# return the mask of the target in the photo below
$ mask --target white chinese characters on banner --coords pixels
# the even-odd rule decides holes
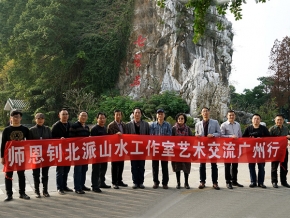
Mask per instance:
[[[35,146],[30,146],[30,157],[28,163],[39,164],[44,161],[44,158],[42,156],[42,145],[33,145]]]
[[[142,155],[145,153],[141,151],[139,151],[139,144],[143,144],[143,141],[132,141],[133,144],[135,144],[135,151],[134,152],[130,152],[130,154],[135,155]]]
[[[58,162],[62,162],[62,145],[60,144],[56,146],[54,146],[50,144],[49,143],[47,151],[47,155],[49,158],[49,162],[55,161],[55,159],[58,159]]]
[[[127,154],[128,154],[128,152],[125,147],[127,146],[127,142],[124,143],[122,138],[121,140],[120,138],[120,143],[115,144],[115,145],[117,148],[116,152],[113,154],[117,155],[117,153],[119,157],[122,157],[124,153]]]
[[[218,146],[219,148],[220,144],[216,144],[214,141],[213,143],[209,143],[208,146],[210,147],[209,150],[211,153],[211,155],[209,157],[210,159],[216,157],[216,158],[220,158],[220,155],[217,154],[217,153],[219,150]]]
[[[83,148],[81,148],[85,151],[84,152],[82,159],[87,159],[85,160],[89,159],[96,158],[95,152],[96,150],[96,146],[94,141],[90,141],[92,142],[83,143]]]
[[[183,154],[188,150],[188,148],[190,145],[187,141],[183,142],[182,140],[181,142],[177,144],[180,148],[181,152],[180,152],[179,156],[183,158],[188,158],[190,157],[190,153],[187,152],[187,154]]]
[[[274,146],[275,145],[280,145],[278,144],[280,143],[276,142],[271,143],[273,142],[270,143],[267,145],[268,149],[267,151],[269,155],[268,157],[270,158],[272,153],[272,150],[275,150],[275,152],[273,156],[274,157],[276,157],[278,149],[281,147],[279,146]],[[273,146],[272,145],[273,143]]]
[[[100,148],[100,157],[111,157],[112,151],[112,147],[110,143],[109,145],[106,139],[104,142],[104,147],[101,143]]]
[[[13,163],[18,164],[18,166],[20,166],[25,162],[24,153],[24,147],[17,147],[11,146],[8,150],[8,158],[9,166],[11,166],[15,164]]]
[[[194,149],[196,149],[195,153],[193,155],[195,158],[197,155],[199,160],[202,154],[203,157],[207,156],[206,155],[203,150],[204,148],[205,150],[205,147],[203,143],[204,142],[198,142],[198,144],[193,146]]]
[[[219,159],[223,158],[224,160],[229,161],[241,158],[246,153],[247,153],[257,160],[275,158],[279,154],[281,146],[278,141],[258,142],[253,146],[252,146],[246,142],[234,144],[232,141],[217,143],[214,141],[210,143],[205,143],[198,140],[196,145],[192,145],[187,141],[173,142],[168,140],[166,141],[146,140],[140,141],[134,141],[134,140],[127,142],[120,138],[119,144],[115,142],[114,147],[107,139],[97,146],[95,141],[84,142],[81,149],[73,142],[68,144],[64,149],[62,144],[55,145],[50,144],[44,149],[42,145],[31,145],[26,148],[28,153],[25,152],[25,147],[12,146],[8,148],[8,158],[9,166],[13,166],[15,164],[19,166],[23,166],[22,164],[27,162],[28,163],[36,165],[41,165],[44,161],[53,162],[74,161],[95,159],[99,155],[100,158],[108,157],[111,158],[115,156],[123,157],[125,155],[147,155],[147,157],[177,157],[185,159],[191,159],[191,155],[196,160],[212,159],[214,158]],[[64,152],[66,156],[62,156]],[[130,147],[128,145],[132,146],[130,151]]]
[[[168,141],[166,142],[162,142],[162,146],[164,147],[163,154],[162,152],[161,156],[169,156],[173,157],[175,156],[174,152],[174,148],[175,144],[176,143]]]
[[[151,154],[151,147],[152,149],[152,156],[157,156],[155,155],[159,153],[159,151],[160,143],[156,143],[155,140],[148,140],[148,143],[146,147],[147,151],[147,155],[150,156]]]
[[[76,144],[74,143],[69,143],[69,147],[66,150],[66,151],[68,154],[68,156],[64,158],[66,159],[64,160],[75,161],[76,161],[80,159],[80,158],[79,154],[76,158],[76,152],[80,149],[74,145]]]
[[[234,144],[231,142],[227,143],[224,143],[223,150],[224,148],[223,158],[227,158],[225,159],[232,158],[236,158],[236,155],[234,154],[235,148],[235,144]]]

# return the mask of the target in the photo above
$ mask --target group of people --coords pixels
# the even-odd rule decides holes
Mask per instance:
[[[186,125],[187,117],[185,113],[178,113],[175,118],[176,122],[172,128],[169,123],[165,121],[165,111],[161,109],[156,110],[156,120],[151,125],[142,119],[142,110],[136,107],[133,112],[133,119],[126,124],[122,120],[122,113],[119,109],[114,111],[114,120],[106,128],[106,114],[101,112],[97,114],[96,119],[97,124],[90,129],[86,123],[88,118],[87,112],[81,111],[78,116],[78,121],[72,124],[69,121],[69,114],[66,109],[62,109],[59,113],[59,120],[50,128],[44,125],[45,118],[43,113],[37,113],[35,116],[36,125],[29,129],[21,125],[22,113],[19,111],[12,111],[10,115],[10,126],[6,127],[2,133],[1,156],[1,163],[5,164],[4,154],[6,142],[11,140],[40,139],[59,139],[73,137],[78,137],[99,136],[117,134],[158,135],[167,136],[193,136],[191,129]],[[268,130],[265,126],[261,125],[261,116],[257,114],[252,115],[252,124],[246,128],[243,134],[239,123],[235,121],[235,111],[231,110],[227,111],[227,121],[219,125],[218,121],[210,118],[210,109],[204,106],[201,111],[202,120],[196,123],[195,128],[195,137],[229,137],[233,138],[246,137],[255,137],[284,136],[290,139],[289,129],[283,125],[284,119],[282,115],[275,116],[275,125]],[[73,176],[75,193],[80,194],[85,194],[85,191],[102,192],[100,188],[112,188],[105,183],[105,177],[107,170],[107,163],[96,163],[92,164],[91,183],[91,188],[85,186],[86,176],[88,164],[75,166]],[[280,175],[281,185],[290,188],[290,186],[287,182],[288,162],[288,148],[283,163],[272,161],[271,172],[272,184],[274,188],[278,188],[277,168],[280,164]],[[44,167],[40,169],[33,169],[34,189],[37,198],[41,198],[40,189],[40,173],[43,187],[42,193],[44,197],[49,197],[48,188],[48,177],[49,167]],[[132,188],[135,189],[139,188],[144,189],[145,160],[131,160],[131,169],[133,184]],[[70,170],[70,166],[56,166],[56,180],[57,192],[62,195],[66,192],[74,192],[67,185],[68,174]],[[172,162],[172,170],[176,173],[177,189],[181,188],[180,176],[182,170],[184,174],[184,188],[190,189],[188,179],[191,168],[191,163],[185,162]],[[256,163],[249,163],[249,167],[251,183],[249,187],[256,187],[267,188],[264,184],[265,170],[265,163],[258,163],[258,179],[257,179],[255,167]],[[114,189],[119,189],[119,187],[127,187],[128,185],[124,183],[122,177],[124,166],[124,161],[118,161],[111,164],[112,184]],[[238,168],[238,163],[225,163],[225,178],[228,190],[234,186],[243,187],[237,180]],[[13,172],[6,172],[5,179],[6,195],[5,201],[13,200],[12,183]],[[31,199],[25,192],[25,176],[24,171],[17,171],[19,182],[19,197],[23,199]],[[153,188],[156,189],[160,186],[159,175],[159,160],[152,160]],[[169,174],[168,165],[168,161],[161,161],[162,175],[162,185],[163,189],[168,189]],[[219,191],[218,180],[218,169],[216,163],[211,163],[211,169],[213,188]],[[200,163],[199,174],[200,172],[200,182],[199,189],[205,188],[206,180],[206,163]]]

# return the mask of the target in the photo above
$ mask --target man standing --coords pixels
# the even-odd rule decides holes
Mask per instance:
[[[93,191],[96,192],[100,193],[101,191],[100,187],[101,188],[111,188],[111,186],[105,184],[105,176],[107,169],[107,162],[103,163],[98,163],[92,164],[92,173],[91,177],[92,187]],[[106,117],[105,113],[99,112],[96,117],[97,125],[94,126],[91,131],[91,136],[98,136],[107,135],[107,129],[105,126],[106,121]]]
[[[59,113],[59,119],[61,119],[54,124],[53,123],[52,130],[52,138],[57,139],[61,139],[68,138],[69,136],[69,130],[71,126],[71,125],[68,121],[69,117],[69,113],[66,109],[62,109]],[[64,191],[69,192],[73,192],[73,190],[69,188],[68,189],[67,182],[68,174],[70,170],[70,166],[57,166],[56,169],[56,178],[57,192],[62,195],[65,194]]]
[[[124,161],[116,161],[111,163],[112,185],[113,184],[114,189],[119,189],[119,186],[123,187],[127,187],[128,185],[124,183],[123,182],[122,174],[123,174],[124,165]],[[116,134],[122,135],[124,133],[125,129],[125,124],[126,123],[122,122],[122,112],[118,109],[114,111],[114,121],[111,122],[108,126],[108,133],[109,135]]]
[[[21,125],[22,113],[23,112],[17,111],[12,111],[10,115],[10,122],[11,122],[10,126],[6,127],[3,132],[2,134],[1,155],[1,163],[4,165],[7,160],[4,157],[5,148],[7,140],[8,141],[20,141],[24,140],[29,139],[29,130],[28,128]],[[12,183],[13,171],[9,172],[5,172],[5,184],[6,192],[7,196],[4,201],[11,201],[13,198]],[[25,185],[26,187],[25,178],[25,171],[23,170],[21,171],[17,171],[19,183],[19,198],[25,199],[27,200],[31,198],[25,193]]]
[[[125,133],[128,134],[149,135],[149,124],[141,119],[142,115],[142,112],[140,108],[135,108],[133,112],[133,120],[126,124]],[[134,185],[131,187],[134,189],[139,188],[143,189],[146,187],[143,185],[144,181],[145,165],[145,160],[131,160],[131,166],[132,178]]]
[[[164,122],[165,116],[165,114],[163,109],[158,109],[157,112],[157,116],[156,114],[157,121],[153,122],[150,127],[150,135],[162,135],[171,136],[172,134],[172,129],[169,123],[165,121]],[[162,181],[163,189],[168,189],[169,174],[168,169],[168,161],[161,161],[162,171]],[[159,187],[160,182],[158,178],[159,170],[159,160],[152,160],[153,181],[154,183],[153,188],[156,189]]]
[[[258,114],[254,114],[252,117],[252,125],[248,126],[245,130],[243,136],[244,137],[255,137],[253,138],[261,137],[265,137],[270,136],[270,134],[268,130],[265,126],[261,125],[260,126],[261,120],[261,116]],[[258,167],[258,186],[262,188],[266,188],[265,184],[264,186],[265,168],[265,163],[257,163]],[[256,163],[249,163],[249,167],[251,183],[248,187],[253,188],[257,186],[256,170],[255,169]]]
[[[241,131],[240,124],[239,123],[235,121],[235,111],[231,110],[230,109],[227,113],[227,121],[221,124],[221,137],[234,138],[238,138],[242,137],[242,133]],[[226,185],[228,189],[232,189],[233,188],[232,186],[244,187],[240,184],[237,181],[238,167],[238,163],[225,163],[225,173]]]
[[[210,112],[209,108],[205,107],[203,107],[201,113],[202,117],[202,121],[197,122],[195,126],[195,135],[199,137],[203,136],[211,138],[214,137],[219,137],[221,133],[220,131],[220,127],[218,121],[213,119],[210,119]],[[220,189],[218,185],[218,173],[217,164],[215,163],[211,163],[212,176],[213,188],[217,190],[219,190]],[[200,182],[199,189],[203,189],[205,187],[206,177],[206,164],[204,163],[200,163]]]
[[[69,136],[72,137],[86,137],[90,136],[90,132],[89,128],[86,124],[87,118],[88,120],[88,115],[86,111],[81,111],[78,117],[78,121],[71,125],[69,132]],[[90,191],[90,188],[86,187],[85,184],[86,177],[86,173],[88,169],[88,164],[84,164],[86,165],[78,165],[74,167],[74,188],[76,193],[79,194],[85,194],[84,190],[85,191]]]
[[[280,164],[280,177],[281,185],[285,187],[290,188],[290,186],[287,182],[288,162],[288,150],[286,146],[286,153],[285,155],[284,162],[282,162],[276,161],[271,163],[271,176],[272,184],[274,188],[278,188],[278,182],[277,169]],[[288,139],[289,141],[290,137],[289,131],[287,127],[283,125],[284,123],[284,119],[283,115],[279,114],[275,116],[275,125],[270,128],[269,131],[271,136],[278,136],[276,137],[282,136],[286,136],[287,140]]]

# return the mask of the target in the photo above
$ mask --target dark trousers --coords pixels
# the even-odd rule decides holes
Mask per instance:
[[[279,164],[280,166],[280,176],[281,184],[283,184],[287,183],[288,164],[288,148],[286,151],[286,154],[283,162],[280,163],[279,161],[273,162],[271,164],[271,177],[272,183],[278,183],[278,178],[277,171]]]
[[[86,178],[86,173],[88,169],[88,165],[87,164],[85,165],[79,165],[74,167],[74,188],[76,191],[80,191],[84,187]]]
[[[92,187],[94,189],[99,187],[100,185],[105,183],[105,176],[107,169],[107,161],[106,163],[102,163],[92,164],[92,173],[91,177]]]
[[[168,161],[161,161],[162,173],[162,185],[167,185],[169,180],[168,163]],[[160,184],[160,182],[158,178],[159,172],[159,160],[152,160],[153,177],[154,184],[155,183]]]
[[[179,171],[177,171],[176,174],[177,184],[180,185],[180,176],[181,172]],[[184,172],[184,175],[185,183],[183,184],[188,185],[188,180],[189,174]]]
[[[215,163],[211,163],[212,180],[213,184],[216,184],[218,179],[218,173],[217,164]],[[200,166],[199,170],[200,174],[200,182],[201,182],[205,183],[206,179],[206,165],[205,163],[201,163]]]
[[[48,177],[49,167],[45,167],[41,168],[33,169],[33,173],[34,185],[35,189],[39,191],[40,177],[40,171],[42,171],[42,178],[41,178],[43,185],[44,189],[46,189],[47,191]]]
[[[262,184],[264,183],[265,171],[265,163],[257,163],[258,166],[258,184]],[[257,181],[257,177],[255,168],[256,164],[256,163],[249,163],[249,167],[251,183],[256,183]]]
[[[237,182],[238,167],[238,163],[226,163],[224,164],[225,168],[225,179],[227,184],[231,182]]]
[[[67,187],[67,182],[68,174],[70,170],[70,166],[57,166],[56,169],[56,180],[57,190],[65,190],[63,189]]]
[[[12,187],[12,183],[13,171],[11,172],[6,172],[5,177],[5,182],[6,192],[8,196],[12,196],[13,194]],[[24,194],[25,192],[25,185],[26,187],[25,180],[25,171],[17,171],[18,176],[19,188],[19,194]]]
[[[144,183],[145,164],[145,160],[131,160],[131,170],[133,183],[139,185]]]
[[[118,185],[118,184],[122,183],[123,178],[122,177],[124,166],[124,161],[119,161],[115,162],[112,162],[111,165],[112,184],[114,185]]]

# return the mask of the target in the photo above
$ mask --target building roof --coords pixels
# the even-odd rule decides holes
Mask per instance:
[[[27,103],[23,100],[11,99],[9,98],[6,103],[4,107],[5,112],[6,111],[17,110],[22,110],[26,108],[27,107]]]

